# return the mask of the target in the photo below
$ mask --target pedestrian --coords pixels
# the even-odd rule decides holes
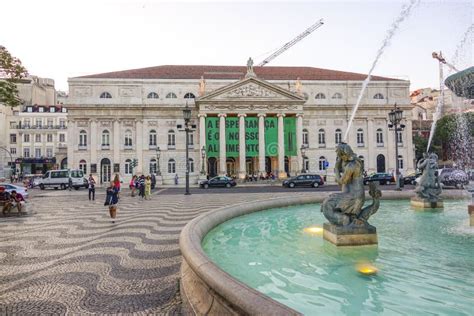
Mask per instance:
[[[134,175],[131,180],[129,184],[129,187],[131,191],[131,196],[133,197],[135,196],[136,186],[136,175]]]
[[[95,200],[95,185],[96,183],[91,173],[88,179],[88,187],[89,191],[88,198],[89,196],[89,201],[94,200]]]
[[[156,185],[156,178],[155,174],[152,173],[151,176],[151,188],[152,190],[155,189]]]
[[[149,176],[147,176],[145,182],[145,199],[147,199],[147,200],[151,198],[151,185],[152,187],[151,177]]]
[[[120,179],[118,174],[116,174],[113,181],[114,187],[116,189],[118,198],[120,198],[120,194],[121,184]]]
[[[112,181],[106,191],[106,199],[104,205],[105,206],[109,206],[109,212],[110,216],[112,219],[112,223],[115,223],[116,214],[117,210],[118,196],[118,191],[115,185]]]
[[[69,176],[68,183],[69,191],[73,190],[72,189],[72,178],[70,174]]]
[[[11,193],[11,207],[15,207],[16,206],[18,210],[18,215],[22,215],[21,214],[22,209],[26,202],[25,201],[24,197],[19,193],[17,193],[14,189]]]
[[[145,197],[145,176],[143,175],[141,175],[138,180],[138,184],[139,196],[143,198],[142,199]]]
[[[177,185],[178,185],[179,178],[177,173],[176,172],[174,180],[176,186]]]

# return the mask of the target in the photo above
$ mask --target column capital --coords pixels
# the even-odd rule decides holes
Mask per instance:
[[[218,117],[224,117],[224,118],[228,115],[225,113],[220,113],[219,112]]]
[[[203,113],[199,113],[198,116],[200,118],[204,117],[205,119],[207,116],[207,114]]]
[[[279,113],[278,112],[277,117],[284,117],[287,115],[283,113]]]
[[[296,117],[299,118],[304,116],[304,113],[296,113]]]
[[[244,113],[239,113],[238,115],[239,119],[240,117],[244,117],[244,118],[248,115]]]
[[[260,117],[266,117],[266,113],[258,113],[257,116]]]

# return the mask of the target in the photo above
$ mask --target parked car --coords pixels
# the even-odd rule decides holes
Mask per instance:
[[[300,174],[302,175],[295,176],[283,181],[282,186],[292,188],[299,186],[313,187],[316,188],[324,184],[324,182],[323,178],[319,175],[315,174]]]
[[[7,192],[11,193],[12,191],[16,191],[16,192],[21,194],[25,199],[28,198],[28,189],[22,186],[10,184],[8,183],[0,183],[0,187],[4,187]]]
[[[440,183],[444,186],[451,186],[463,188],[464,186],[469,184],[469,177],[466,172],[462,170],[451,168],[446,168],[438,170],[439,179]]]
[[[395,182],[394,176],[392,174],[386,173],[377,173],[373,174],[364,178],[364,184],[366,185],[370,182],[379,182],[380,185],[384,185],[386,184]]]
[[[226,176],[218,176],[207,180],[201,181],[199,184],[201,188],[205,188],[206,189],[210,187],[225,187],[230,188],[236,186],[236,183],[234,179]]]
[[[86,188],[88,187],[88,182],[84,175],[83,170],[72,170],[65,169],[61,170],[53,170],[47,171],[38,184],[38,185],[42,191],[47,187],[52,187],[55,189],[65,189],[69,187],[69,178],[72,182],[72,186],[77,190],[81,187]]]
[[[404,184],[410,184],[415,185],[416,183],[416,179],[423,173],[419,172],[415,172],[417,173],[412,173],[408,175],[403,178]]]

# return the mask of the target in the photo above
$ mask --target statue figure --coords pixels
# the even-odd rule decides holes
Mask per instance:
[[[367,221],[369,217],[375,213],[379,207],[379,200],[381,196],[381,192],[377,188],[375,183],[371,183],[369,193],[373,200],[372,204],[364,208],[365,194],[363,180],[363,166],[362,162],[352,150],[348,144],[340,143],[336,149],[337,157],[335,167],[335,177],[338,184],[341,185],[341,193],[334,193],[324,200],[322,205],[321,210],[328,221],[332,224],[338,226],[361,227],[366,227],[370,226]]]
[[[415,192],[420,199],[426,199],[432,202],[437,202],[442,191],[439,181],[437,173],[438,165],[438,156],[434,153],[424,153],[422,158],[418,161],[417,166],[418,169],[422,170],[422,174],[419,182],[416,188],[415,187]]]
[[[206,84],[206,82],[203,76],[202,75],[200,80],[199,87],[199,96],[201,96],[205,94]]]
[[[253,66],[254,63],[251,57],[250,56],[247,62],[247,72],[246,77],[253,77],[251,76],[255,77],[257,75],[254,73]]]
[[[295,83],[295,87],[296,93],[301,95],[302,93],[302,86],[303,86],[301,81],[299,77],[298,77]]]

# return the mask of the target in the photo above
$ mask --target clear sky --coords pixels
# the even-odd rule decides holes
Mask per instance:
[[[378,1],[355,0],[335,1],[212,1],[90,0],[1,0],[0,45],[4,45],[15,56],[20,58],[31,74],[55,79],[57,89],[68,90],[67,78],[89,74],[171,64],[245,65],[250,55],[257,63],[319,19],[324,18],[324,25],[269,64],[275,66],[307,66],[363,73],[367,73],[388,29],[408,0]],[[442,50],[448,61],[453,56],[465,32],[474,22],[474,0],[433,0],[421,2],[403,23],[375,69],[374,74],[411,80],[411,89],[439,86],[437,64],[431,57],[431,52]],[[464,68],[473,65],[473,33],[461,50],[457,66]]]

